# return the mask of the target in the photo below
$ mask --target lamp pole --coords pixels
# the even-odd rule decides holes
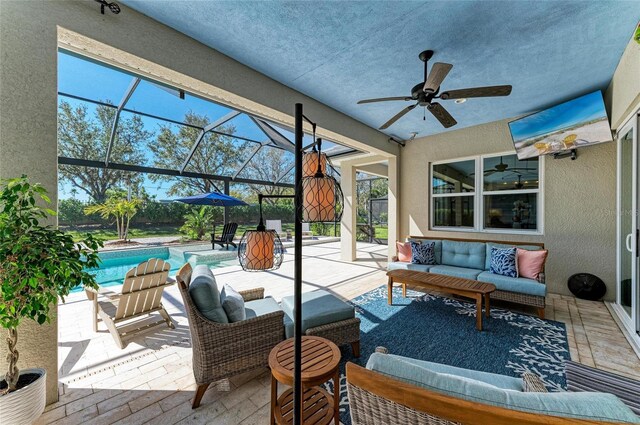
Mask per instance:
[[[302,286],[302,195],[303,188],[302,183],[303,128],[303,105],[297,102],[295,105],[295,193],[294,208],[295,214],[294,235],[294,378],[293,421],[294,425],[302,425],[303,406],[302,399],[303,395],[301,382],[302,350],[302,328],[301,323],[302,319],[301,308]]]

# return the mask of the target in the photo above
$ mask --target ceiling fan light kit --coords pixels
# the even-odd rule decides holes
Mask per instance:
[[[424,81],[414,86],[411,90],[411,96],[401,96],[360,100],[357,104],[362,104],[392,101],[415,101],[415,104],[407,106],[378,128],[383,131],[389,127],[417,106],[425,107],[446,129],[455,126],[457,122],[442,105],[433,99],[447,100],[452,99],[457,103],[464,103],[468,98],[477,97],[484,97],[507,96],[511,93],[512,86],[508,85],[480,87],[447,91],[440,93],[441,84],[452,69],[452,64],[437,62],[432,65],[430,73],[428,70],[428,62],[434,55],[434,50],[425,50],[418,55],[419,59],[424,62]]]

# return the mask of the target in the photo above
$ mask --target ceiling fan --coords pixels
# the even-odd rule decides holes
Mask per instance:
[[[437,99],[462,99],[478,97],[508,96],[511,92],[513,86],[509,85],[480,87],[446,91],[440,94],[440,85],[448,74],[453,66],[452,64],[436,62],[431,68],[431,73],[427,72],[427,62],[434,54],[433,50],[427,50],[420,53],[419,57],[424,63],[424,81],[414,86],[411,91],[411,96],[405,96],[367,99],[357,102],[360,104],[389,101],[416,101],[416,103],[405,108],[381,126],[380,130],[386,129],[418,105],[426,108],[446,129],[458,123],[441,104],[432,100]]]
[[[528,166],[525,168],[511,167],[507,164],[503,162],[503,158],[501,155],[500,159],[500,163],[495,165],[492,169],[485,169],[483,173],[486,176],[493,175],[491,174],[497,173],[512,172],[520,176],[524,172],[525,174],[529,172]],[[471,176],[476,173],[472,173],[468,175]]]

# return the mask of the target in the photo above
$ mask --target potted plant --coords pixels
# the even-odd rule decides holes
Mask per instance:
[[[45,406],[46,371],[42,369],[18,370],[18,328],[23,319],[31,319],[40,324],[50,321],[51,307],[56,305],[59,297],[64,298],[74,286],[82,285],[86,287],[97,288],[94,276],[85,270],[98,266],[97,248],[101,245],[89,235],[83,241],[75,242],[71,236],[43,223],[55,212],[41,205],[51,203],[44,188],[38,184],[31,184],[26,176],[15,179],[0,181],[0,326],[9,332],[6,340],[8,345],[7,372],[0,384],[0,411],[2,415],[2,422],[14,424],[31,423],[40,416]]]

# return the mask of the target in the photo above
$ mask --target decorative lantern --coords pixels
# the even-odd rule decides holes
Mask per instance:
[[[323,174],[326,173],[326,167],[327,159],[326,154],[322,154],[318,155],[318,152],[314,146],[313,150],[304,154],[302,161],[302,177],[311,177],[315,175],[318,170],[318,160],[320,160],[320,169]]]
[[[316,157],[315,161],[309,158],[305,163],[315,165],[316,169],[312,175],[308,169],[303,168],[302,191],[302,222],[335,222],[341,219],[343,208],[343,195],[339,184],[334,177],[326,175],[326,154],[321,154],[321,139],[317,139],[318,150],[316,151],[315,146],[312,152],[305,154],[303,161],[308,157]]]
[[[238,249],[238,256],[241,267],[246,271],[264,271],[278,269],[282,264],[284,253],[284,247],[278,235],[275,230],[266,230],[263,220],[262,213],[262,196],[259,196],[260,208],[260,222],[256,229],[246,231],[242,237]]]

